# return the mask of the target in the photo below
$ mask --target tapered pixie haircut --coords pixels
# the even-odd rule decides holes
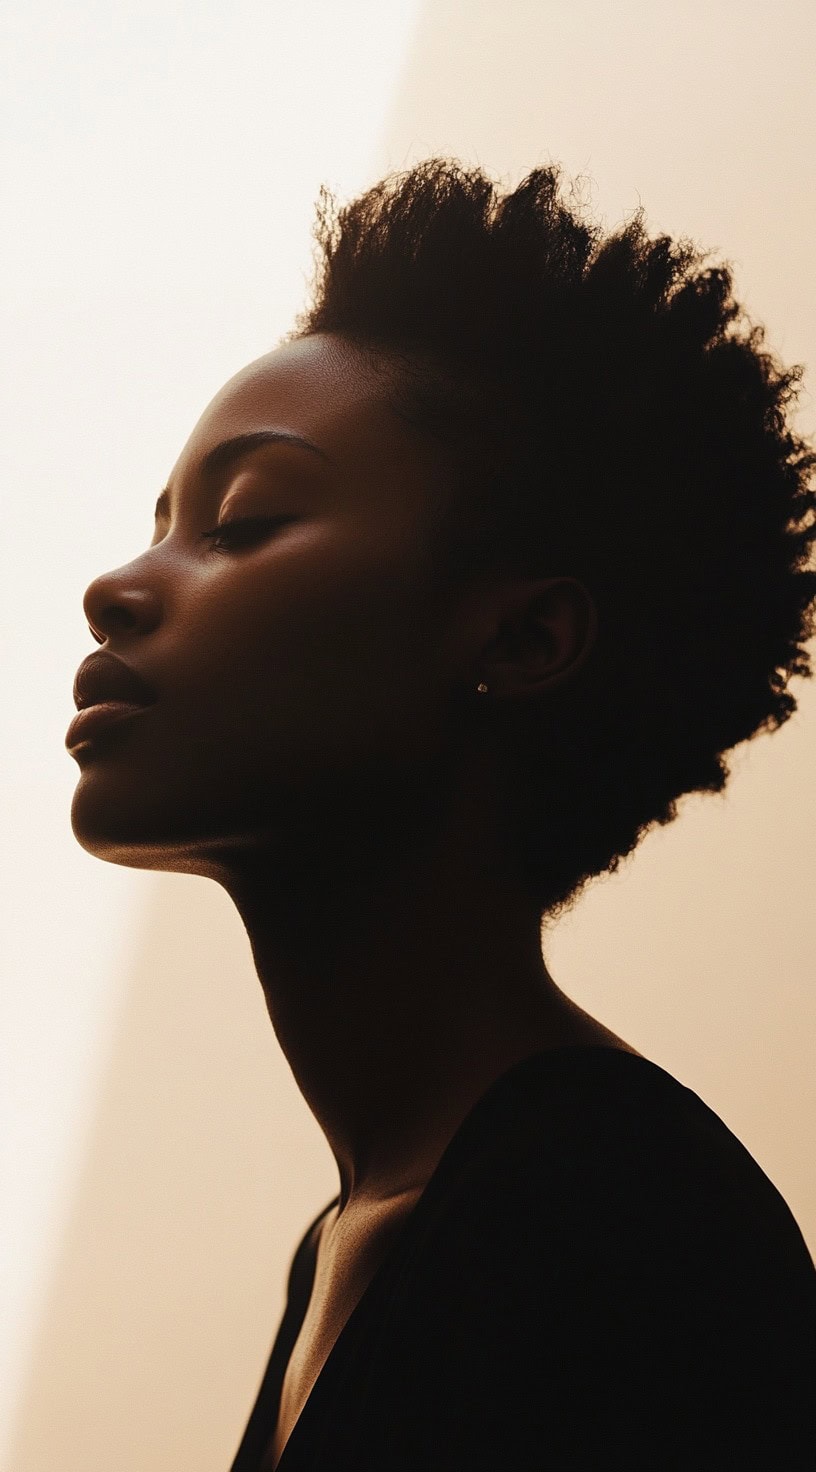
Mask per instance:
[[[496,703],[497,738],[504,742],[526,883],[543,916],[555,919],[571,908],[594,876],[615,870],[651,827],[675,819],[678,799],[690,792],[722,793],[730,775],[725,753],[760,732],[778,729],[798,708],[787,682],[813,673],[804,643],[813,636],[816,572],[809,564],[816,531],[815,451],[790,423],[804,367],[785,368],[764,346],[764,332],[734,299],[732,272],[686,238],[647,237],[641,208],[619,230],[607,235],[587,218],[574,184],[564,200],[560,165],[537,167],[514,190],[502,194],[480,169],[433,158],[383,180],[341,209],[324,186],[317,207],[315,272],[310,301],[286,341],[317,332],[341,333],[389,369],[389,400],[395,411],[448,448],[457,471],[455,493],[438,506],[433,554],[451,580],[508,569],[534,578],[577,577],[598,609],[598,636],[589,659],[572,680],[541,699]]]

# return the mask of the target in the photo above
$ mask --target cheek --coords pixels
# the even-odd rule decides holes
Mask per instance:
[[[434,704],[438,702],[438,676],[432,651],[440,646],[429,590],[400,563],[334,568],[324,559],[320,565],[291,567],[241,585],[240,596],[231,602],[229,616],[208,619],[212,626],[199,645],[206,657],[199,669],[204,703],[216,706],[211,735],[223,744],[240,737],[240,751],[248,763],[275,758],[291,766],[321,762],[328,767],[352,761],[356,755],[407,757],[424,750],[434,738]]]

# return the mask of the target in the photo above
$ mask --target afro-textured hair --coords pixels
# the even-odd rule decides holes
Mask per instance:
[[[542,914],[555,919],[572,907],[593,876],[616,869],[650,827],[672,821],[684,793],[722,793],[730,774],[723,754],[760,732],[779,728],[798,707],[787,681],[813,674],[803,643],[813,635],[816,571],[807,566],[816,528],[815,453],[787,417],[804,369],[784,367],[764,346],[764,332],[734,299],[729,265],[702,266],[708,255],[687,238],[647,237],[641,207],[621,229],[604,237],[580,204],[563,202],[560,165],[534,168],[517,188],[502,195],[481,170],[438,157],[386,178],[340,209],[324,186],[317,205],[316,268],[310,304],[286,340],[318,332],[339,333],[397,367],[391,406],[449,446],[460,469],[456,494],[440,512],[438,552],[451,577],[465,577],[502,565],[535,577],[578,577],[594,599],[599,624],[595,647],[579,675],[543,700],[522,702],[523,717],[508,715],[526,880]]]

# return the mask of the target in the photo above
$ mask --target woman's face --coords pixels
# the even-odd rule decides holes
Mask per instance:
[[[451,685],[464,673],[462,631],[456,629],[450,592],[433,573],[428,551],[432,512],[452,482],[439,450],[400,420],[384,403],[384,381],[354,346],[338,336],[314,335],[283,346],[245,368],[226,384],[203,413],[172,472],[150,545],[129,563],[92,581],[84,597],[85,614],[106,648],[141,674],[159,697],[150,708],[75,751],[80,773],[72,808],[73,833],[89,852],[131,866],[208,873],[241,851],[270,851],[290,836],[301,812],[352,789],[358,800],[435,760],[448,743]],[[314,448],[268,440],[237,458],[224,451],[207,467],[205,459],[223,441],[260,431],[276,431],[305,438]],[[202,534],[238,517],[271,519],[218,544]]]

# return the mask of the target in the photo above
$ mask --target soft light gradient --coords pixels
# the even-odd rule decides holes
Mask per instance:
[[[85,0],[82,5],[33,0],[4,13],[2,47],[4,204],[2,229],[4,760],[2,1080],[4,1135],[0,1326],[0,1463],[11,1472],[37,1472],[56,1463],[89,1472],[115,1465],[123,1472],[227,1465],[277,1302],[286,1244],[306,1211],[315,1131],[271,1033],[237,920],[220,891],[101,864],[81,850],[70,832],[70,804],[79,769],[64,748],[74,670],[95,647],[84,620],[81,595],[98,571],[120,565],[151,541],[154,501],[201,410],[224,380],[275,342],[301,304],[310,267],[313,206],[321,182],[354,193],[378,167],[378,141],[417,18],[415,1],[296,1]],[[222,1005],[211,1019],[218,1060],[211,1070],[192,1036],[171,1038],[171,1014],[191,985]],[[257,1239],[231,1238],[238,1287],[219,1277],[229,1243],[221,1248],[200,1163],[210,1159],[224,1211],[256,1222]],[[153,1007],[147,1054],[132,1045],[133,1001]],[[179,1163],[192,1193],[183,1206],[168,1193]],[[202,1043],[199,1003],[191,998],[186,1022]],[[111,1157],[99,1158],[99,1129],[111,1131]],[[224,945],[219,978],[203,974]],[[228,1126],[218,1153],[212,1137],[220,1118]],[[208,1294],[236,1320],[231,1334]],[[236,1043],[219,1051],[232,1025],[234,998]]]
[[[93,647],[80,602],[88,582],[148,545],[154,500],[199,413],[221,383],[285,332],[306,291],[314,199],[323,180],[343,195],[431,153],[455,154],[513,185],[537,162],[561,161],[611,229],[643,202],[650,231],[689,235],[734,262],[737,291],[787,362],[816,361],[816,129],[813,106],[816,11],[806,0],[655,4],[640,0],[473,0],[158,4],[60,6],[36,0],[3,20],[5,202],[2,261],[4,613],[3,1092],[2,1466],[5,1472],[36,1472],[57,1465],[93,1472],[227,1472],[282,1310],[285,1274],[296,1240],[338,1186],[333,1160],[273,1037],[241,922],[221,889],[198,878],[127,871],[93,860],[73,840],[68,817],[78,768],[63,747],[75,667]],[[816,998],[811,951],[816,683],[793,682],[801,710],[782,731],[739,749],[725,798],[688,798],[675,825],[652,833],[617,878],[597,883],[572,916],[543,936],[549,968],[567,993],[707,1100],[780,1188],[815,1252]],[[809,365],[797,427],[814,433],[813,379]]]

